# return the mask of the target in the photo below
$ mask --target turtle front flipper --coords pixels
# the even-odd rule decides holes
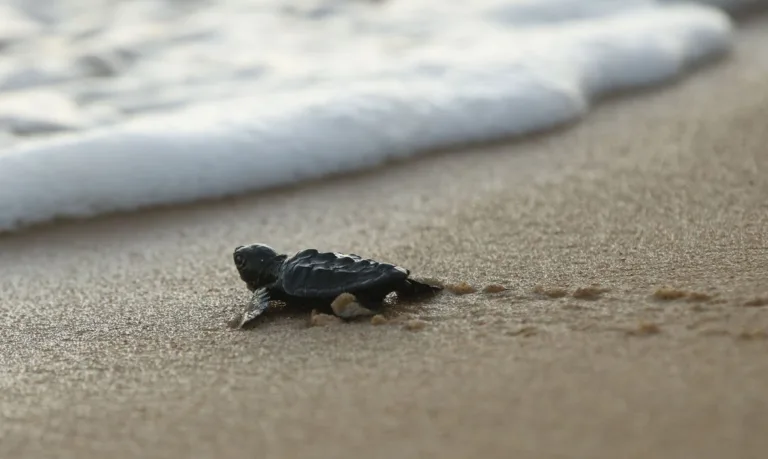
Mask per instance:
[[[271,301],[271,297],[268,288],[259,288],[253,291],[253,294],[248,306],[241,317],[239,328],[243,328],[260,316],[269,306],[269,302]]]

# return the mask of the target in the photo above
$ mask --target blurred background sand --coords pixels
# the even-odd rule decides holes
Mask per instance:
[[[768,450],[768,359],[768,180],[768,132],[768,21],[754,20],[739,31],[734,55],[677,86],[606,103],[573,129],[460,154],[447,153],[365,174],[231,200],[51,226],[0,238],[3,338],[0,342],[2,409],[0,448],[1,457],[243,457],[405,457],[759,458]],[[508,287],[503,293],[445,294],[427,303],[401,306],[390,315],[424,320],[424,328],[406,331],[400,323],[377,326],[365,322],[308,328],[309,314],[276,314],[255,330],[228,330],[224,324],[249,298],[230,261],[234,246],[259,240],[286,251],[307,247],[353,252],[399,263],[419,275],[467,283],[480,289],[493,282]]]

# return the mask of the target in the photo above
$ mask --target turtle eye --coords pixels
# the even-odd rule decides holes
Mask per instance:
[[[245,257],[240,254],[236,254],[235,257],[235,263],[238,268],[244,268],[246,264],[246,260]]]

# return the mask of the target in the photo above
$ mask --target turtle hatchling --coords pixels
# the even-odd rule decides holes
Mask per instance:
[[[268,245],[256,243],[237,247],[232,255],[240,277],[252,293],[252,298],[239,323],[240,328],[252,322],[268,308],[271,301],[281,301],[287,304],[297,304],[322,308],[330,306],[336,315],[346,319],[362,315],[373,315],[382,305],[385,297],[392,292],[396,292],[398,298],[412,298],[438,293],[443,287],[423,283],[410,278],[410,271],[402,267],[361,257],[357,255],[332,252],[320,252],[315,249],[304,249],[291,256],[280,254]]]

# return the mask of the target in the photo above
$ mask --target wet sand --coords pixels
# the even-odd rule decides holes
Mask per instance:
[[[768,22],[763,19],[744,26],[732,57],[668,89],[605,103],[578,126],[550,135],[463,152],[437,155],[369,174],[231,200],[58,225],[0,238],[0,290],[2,301],[0,456],[4,458],[178,457],[345,458],[436,457],[535,458],[759,458],[768,450],[768,232],[768,79]],[[400,304],[387,314],[400,319],[380,325],[363,322],[311,327],[309,313],[273,314],[257,328],[243,332],[226,328],[226,323],[249,298],[230,261],[234,246],[259,240],[286,251],[309,247],[357,253],[403,264],[419,276],[471,284],[477,292],[447,293],[423,304]],[[508,290],[488,294],[481,290],[489,284],[501,284]]]

